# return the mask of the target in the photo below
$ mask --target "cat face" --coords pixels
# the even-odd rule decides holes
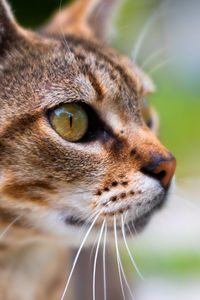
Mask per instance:
[[[88,6],[81,7],[83,2],[79,2],[55,16],[40,34],[23,30],[16,24],[5,5],[0,2],[0,17],[3,21],[0,42],[2,49],[0,55],[0,211],[2,222],[9,222],[19,216],[20,218],[15,226],[41,233],[63,236],[67,236],[71,231],[94,219],[99,214],[95,226],[100,226],[105,218],[109,228],[113,227],[113,219],[115,215],[119,227],[122,214],[128,224],[133,221],[137,230],[144,226],[151,213],[164,204],[174,174],[176,162],[173,156],[160,143],[155,134],[156,129],[155,116],[151,114],[146,125],[142,113],[142,104],[147,95],[153,91],[153,85],[149,78],[134,64],[129,59],[105,46],[99,39],[102,32],[98,32],[100,19],[93,20],[94,9],[98,9],[99,1],[88,1]],[[52,115],[60,108],[69,107],[69,104],[76,105],[83,110],[87,120],[83,135],[74,141],[63,137],[52,122]],[[56,30],[62,25],[62,34]],[[97,27],[91,25],[94,20]],[[72,23],[70,16],[74,16]]]

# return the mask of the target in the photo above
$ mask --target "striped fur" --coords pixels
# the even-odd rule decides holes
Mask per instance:
[[[37,243],[48,240],[54,252],[52,256],[56,259],[61,250],[52,245],[57,241],[72,246],[77,245],[80,230],[72,225],[72,218],[84,223],[98,208],[105,208],[95,227],[101,224],[102,218],[107,217],[108,225],[112,226],[114,214],[118,221],[123,212],[128,212],[128,220],[134,219],[140,228],[141,223],[137,220],[144,215],[145,223],[148,214],[159,204],[160,199],[164,199],[166,192],[157,180],[142,173],[142,168],[156,155],[166,160],[172,159],[172,155],[161,144],[142,119],[141,108],[141,99],[154,90],[151,80],[134,64],[126,57],[102,43],[105,39],[103,26],[116,1],[80,0],[58,13],[37,33],[26,30],[17,25],[4,0],[0,0],[0,227],[2,231],[15,217],[20,217],[4,238],[5,243],[3,247],[10,247],[8,251],[0,256],[0,263],[4,265],[0,272],[0,290],[5,291],[0,296],[0,300],[17,299],[55,299],[59,289],[63,284],[56,266],[51,266],[52,257],[50,253],[45,266],[47,270],[44,287],[53,280],[58,281],[51,296],[38,288],[37,271],[30,275],[28,289],[32,281],[34,290],[31,295],[25,288],[24,296],[16,287],[11,290],[7,287],[4,279],[7,275],[6,262],[9,270],[14,267],[10,256],[16,257],[22,244]],[[52,129],[48,117],[48,112],[60,104],[72,101],[81,102],[90,106],[105,128],[103,134],[96,135],[93,140],[82,143],[71,143],[64,140]],[[36,248],[33,255],[33,260],[38,261],[38,253]],[[15,276],[24,276],[20,270],[16,270]],[[12,285],[16,284],[16,278],[12,276]],[[33,253],[30,246],[26,253]],[[24,264],[20,255],[19,263]],[[53,275],[54,271],[58,278]]]

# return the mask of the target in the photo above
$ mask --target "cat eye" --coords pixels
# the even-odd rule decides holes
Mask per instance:
[[[159,122],[157,114],[153,107],[150,105],[147,99],[143,99],[141,105],[142,115],[144,120],[146,124],[156,136],[158,136],[159,130]]]
[[[86,112],[83,107],[79,104],[75,103],[69,103],[67,104],[63,104],[51,111],[50,116],[50,121],[52,125],[55,130],[60,136],[68,141],[72,142],[76,142],[82,139],[86,133],[88,128],[88,117]]]
[[[147,99],[145,98],[143,99],[142,100],[142,108],[141,106],[142,114],[143,118],[147,126],[150,128],[152,127],[152,110],[150,105]]]

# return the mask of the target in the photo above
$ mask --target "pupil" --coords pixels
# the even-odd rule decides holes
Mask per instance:
[[[72,121],[73,117],[71,113],[70,115],[70,128],[72,128]]]

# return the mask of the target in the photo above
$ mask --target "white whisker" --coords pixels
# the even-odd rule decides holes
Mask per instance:
[[[72,268],[67,281],[64,291],[62,295],[61,300],[63,300],[66,294],[71,278],[76,265],[80,254],[83,247],[88,237],[88,236],[92,229],[98,218],[102,212],[103,209],[101,209],[93,221],[88,230],[86,233],[86,234],[79,248],[74,260]]]
[[[90,192],[94,192],[94,189],[86,189],[83,191],[78,191],[74,192],[75,195],[84,194]]]
[[[106,247],[107,231],[107,223],[105,223],[104,241],[103,246],[103,274],[104,290],[104,300],[108,299],[107,298],[106,287]]]
[[[18,216],[4,229],[0,235],[0,241],[3,237],[9,230],[22,216],[21,214],[20,216]]]
[[[144,280],[144,278],[138,268],[133,258],[129,248],[128,245],[126,238],[124,227],[124,225],[123,214],[121,217],[121,228],[124,241],[126,248],[132,263],[136,271],[142,280]]]
[[[166,60],[158,64],[153,68],[149,71],[148,70],[148,74],[150,74],[154,73],[160,69],[168,64],[171,60],[172,59],[166,59]]]
[[[142,31],[140,33],[135,45],[134,50],[132,54],[132,61],[135,62],[136,62],[140,50],[145,37],[147,34],[150,28],[155,21],[155,20],[157,16],[157,10],[155,14],[155,12],[150,16],[142,29]]]
[[[135,240],[135,238],[131,230],[128,221],[126,224],[126,219],[128,212],[128,210],[125,214],[124,221],[125,225],[126,225],[131,236],[133,240],[134,242]],[[133,223],[132,225],[135,233],[137,236],[137,232]]]
[[[127,279],[125,273],[124,269],[122,265],[120,254],[119,255],[119,261],[122,274],[127,287],[130,294],[132,300],[136,299],[135,298],[132,292]]]
[[[121,270],[122,276],[123,274],[123,278],[130,294],[131,298],[131,299],[135,299],[135,298],[132,292],[127,279],[125,273],[122,263],[121,259],[118,245],[117,232],[114,234],[116,234],[117,246],[117,253],[119,264]]]
[[[131,223],[133,228],[136,235],[138,235],[138,232],[137,231],[134,223],[132,219],[132,222]]]
[[[72,52],[65,37],[65,35],[63,29],[61,25],[61,21],[60,20],[61,20],[60,18],[58,23],[58,24],[61,35],[65,44],[67,50],[70,54],[70,59],[68,56],[68,62],[71,61],[73,61],[77,63],[74,53],[72,53]],[[62,9],[62,0],[60,2],[59,9],[59,13],[61,13]],[[78,64],[77,65],[78,67]]]
[[[135,241],[134,235],[133,234],[128,223],[126,225],[128,229],[130,235],[133,241]]]
[[[140,50],[143,42],[148,32],[153,24],[156,20],[157,18],[161,13],[161,9],[163,9],[164,3],[165,2],[161,2],[161,4],[149,17],[143,27],[136,42],[132,55],[132,61],[135,62],[136,62]]]
[[[82,226],[87,226],[88,224],[91,220],[98,212],[99,211],[95,211],[87,220],[87,222]],[[111,203],[111,201],[108,201],[106,205],[106,206],[110,205],[108,204]],[[102,209],[103,211],[103,208]]]
[[[96,291],[95,290],[95,286],[96,272],[96,268],[98,253],[101,239],[104,227],[106,220],[104,219],[100,232],[98,241],[97,245],[96,250],[94,261],[93,276],[93,300],[95,300]]]
[[[88,221],[84,224],[88,225],[89,222],[97,215],[98,211],[98,210],[93,213],[91,215],[87,220]]]
[[[165,50],[165,48],[162,48],[158,50],[147,58],[141,66],[142,70],[143,69],[147,66],[156,58],[161,54],[163,54]]]
[[[99,211],[100,210],[96,211],[93,213],[91,213],[93,214],[89,216],[87,220],[81,227],[81,231],[85,230],[85,229],[88,225],[95,217],[98,213]]]
[[[121,268],[119,258],[119,256],[118,243],[116,229],[116,217],[114,214],[114,228],[115,244],[116,250],[117,260],[118,270],[120,282],[122,293],[123,299],[126,300],[124,289],[123,284],[121,273]]]

